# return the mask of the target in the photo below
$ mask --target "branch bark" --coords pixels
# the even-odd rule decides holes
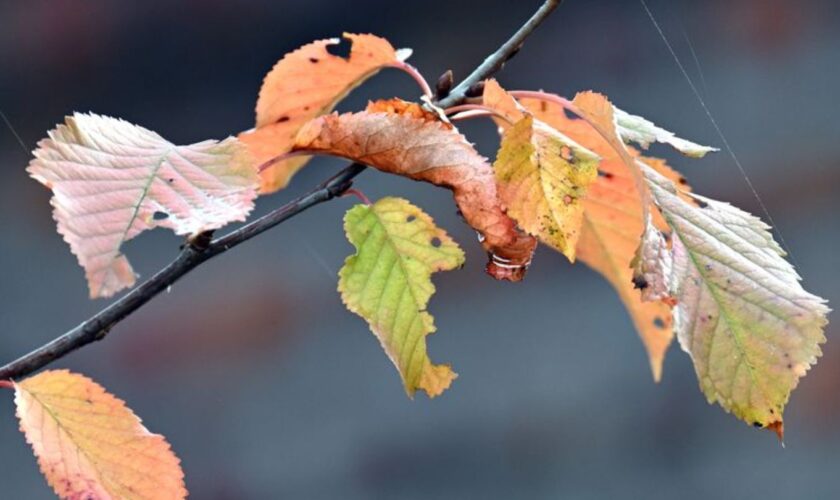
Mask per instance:
[[[204,233],[185,244],[177,258],[150,278],[110,305],[76,327],[44,345],[0,368],[0,382],[24,377],[82,347],[106,337],[113,327],[204,262],[239,245],[280,224],[286,220],[314,206],[340,196],[350,188],[355,177],[365,170],[365,166],[356,162],[348,166],[310,191],[260,218],[213,240],[211,233]],[[530,19],[507,41],[492,54],[447,96],[435,104],[441,107],[449,107],[464,103],[469,88],[498,72],[507,60],[517,52],[524,41],[536,28],[564,0],[546,0]]]

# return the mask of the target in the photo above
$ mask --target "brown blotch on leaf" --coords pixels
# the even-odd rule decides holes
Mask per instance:
[[[276,120],[276,123],[281,123],[286,122],[290,120],[290,117],[286,115],[285,115],[283,116],[282,116]]]
[[[320,60],[318,58],[314,57],[310,57],[309,60],[311,63],[315,64],[319,62]]]

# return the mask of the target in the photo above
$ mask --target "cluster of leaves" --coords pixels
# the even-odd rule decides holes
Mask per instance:
[[[337,39],[316,41],[284,56],[268,74],[258,95],[256,127],[233,138],[178,146],[143,128],[113,118],[75,113],[40,142],[28,172],[51,189],[57,227],[84,268],[92,297],[107,297],[134,284],[136,276],[121,250],[122,244],[145,230],[162,226],[192,237],[246,218],[257,196],[283,189],[311,155],[332,155],[449,189],[466,223],[476,230],[489,258],[486,272],[498,280],[523,280],[538,242],[593,268],[615,286],[647,349],[655,380],[660,378],[664,355],[674,335],[692,359],[705,397],[750,424],[783,432],[782,412],[792,390],[819,355],[828,310],[823,300],[801,289],[798,276],[762,221],[736,208],[692,193],[684,178],[659,159],[642,154],[654,142],[667,144],[690,157],[701,157],[714,150],[680,138],[646,120],[615,108],[604,95],[584,91],[571,100],[541,92],[508,92],[491,79],[465,105],[439,109],[416,70],[404,61],[411,54],[374,35],[345,35],[353,45],[347,58],[328,52]],[[419,389],[434,397],[449,388],[457,374],[447,365],[432,363],[426,352],[426,337],[436,329],[427,305],[435,290],[430,275],[463,266],[464,252],[425,212],[404,199],[388,197],[351,208],[344,217],[346,235],[355,249],[340,271],[338,289],[347,308],[365,319],[399,373],[409,397]],[[89,379],[63,371],[48,371],[13,384],[21,425],[50,484],[62,498],[185,496],[178,460],[161,437],[149,433],[123,404]],[[425,94],[419,103],[394,99],[371,102],[363,112],[331,113],[337,102],[371,75],[388,66],[401,69],[418,79]],[[457,120],[487,116],[497,123],[502,140],[494,163],[483,158],[452,123]]]

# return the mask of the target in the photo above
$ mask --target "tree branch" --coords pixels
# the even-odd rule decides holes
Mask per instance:
[[[465,99],[470,88],[474,85],[485,80],[502,69],[503,65],[519,51],[525,40],[564,0],[546,0],[543,4],[521,28],[516,32],[497,50],[489,56],[466,78],[461,82],[444,98],[437,103],[440,107],[447,108],[462,103]]]
[[[203,233],[186,244],[176,259],[127,294],[76,327],[57,338],[10,363],[0,368],[0,381],[21,378],[86,345],[105,338],[114,326],[162,292],[192,270],[208,260],[280,224],[286,220],[314,206],[342,195],[351,187],[353,179],[367,167],[355,162],[303,195],[256,220],[215,239],[211,239],[211,233]],[[449,107],[463,103],[469,88],[499,71],[507,60],[518,51],[524,41],[545,18],[560,4],[563,0],[546,0],[531,18],[506,42],[463,81],[445,98],[435,103],[441,107]]]

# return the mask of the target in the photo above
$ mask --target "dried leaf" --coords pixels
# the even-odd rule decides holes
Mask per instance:
[[[655,201],[673,230],[673,273],[667,277],[670,294],[678,301],[674,311],[676,332],[682,348],[692,356],[702,390],[711,404],[716,402],[739,418],[753,425],[772,429],[781,435],[783,431],[782,412],[792,390],[821,353],[819,345],[825,341],[823,331],[828,311],[824,300],[805,291],[795,270],[783,257],[784,253],[768,231],[769,227],[755,217],[728,204],[694,195],[695,203],[686,202],[675,183],[645,166],[643,170]]]
[[[437,396],[449,387],[456,375],[448,365],[433,365],[427,355],[425,337],[435,331],[433,317],[425,310],[435,288],[431,281],[431,273],[455,269],[464,264],[464,254],[455,242],[422,210],[402,198],[382,198],[373,205],[358,205],[349,210],[345,217],[345,229],[348,239],[356,247],[357,253],[347,258],[340,272],[339,290],[348,309],[366,319],[375,334],[402,377],[406,392],[412,397],[417,389],[423,390],[431,397]]]
[[[38,459],[40,468],[50,485],[62,499],[96,499],[119,498],[142,499],[171,499],[186,498],[187,494],[179,461],[164,438],[147,430],[136,415],[120,400],[86,377],[63,370],[44,372],[15,384],[15,401],[21,429]]]
[[[249,153],[235,138],[229,138],[220,142],[206,141],[186,146],[176,146],[153,132],[118,119],[90,114],[77,113],[49,133],[49,138],[40,141],[28,169],[29,175],[53,190],[52,204],[59,231],[85,270],[92,298],[109,296],[135,283],[135,274],[121,250],[122,244],[148,229],[164,227],[184,235],[220,228],[230,222],[243,220],[252,209],[258,181],[256,168]]]
[[[370,34],[354,34],[345,33],[344,37],[353,44],[348,58],[331,54],[327,48],[340,43],[339,38],[315,41],[285,55],[266,76],[259,94],[256,110],[256,130],[241,133],[239,139],[248,145],[259,165],[290,150],[299,129],[308,121],[320,115],[328,113],[352,90],[383,68],[397,66],[410,56],[411,51],[406,49],[395,50],[387,40]],[[293,175],[308,161],[308,157],[295,157],[283,161],[261,173],[262,180],[261,193],[270,193],[285,187]]]
[[[300,130],[294,150],[334,155],[364,163],[380,170],[452,189],[456,203],[467,222],[480,233],[483,246],[492,256],[486,270],[495,278],[516,281],[522,279],[530,262],[536,243],[534,239],[518,230],[513,220],[504,213],[499,200],[492,168],[451,124],[440,122],[437,116],[422,109],[417,105],[398,100],[373,102],[366,112],[328,115],[314,120]]]

